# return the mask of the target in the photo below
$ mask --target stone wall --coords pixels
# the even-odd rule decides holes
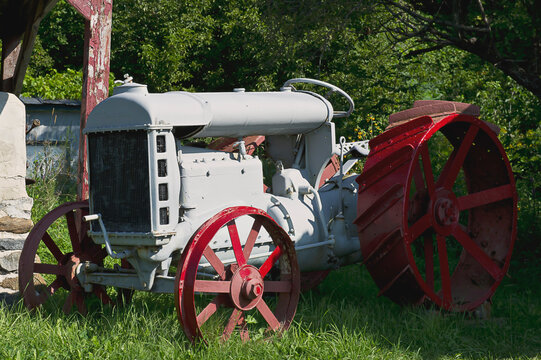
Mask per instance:
[[[26,164],[26,150],[25,131],[26,127],[25,108],[22,102],[13,94],[0,92],[0,295],[16,293],[18,289],[17,272],[20,253],[27,235],[33,225],[30,219],[33,200],[27,195],[25,186]]]

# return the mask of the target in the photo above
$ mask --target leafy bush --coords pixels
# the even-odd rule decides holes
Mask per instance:
[[[66,71],[62,72],[52,69],[47,75],[35,75],[27,74],[23,82],[23,89],[22,96],[29,97],[40,97],[46,99],[71,99],[75,100],[81,98],[82,88],[82,70],[77,71],[69,68]]]

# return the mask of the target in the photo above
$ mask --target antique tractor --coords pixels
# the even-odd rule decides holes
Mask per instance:
[[[246,92],[241,88],[228,93],[201,93],[173,92],[150,95],[143,85],[127,84],[116,89],[116,94],[99,104],[89,117],[85,132],[88,138],[89,200],[62,204],[39,221],[26,239],[19,266],[20,286],[26,306],[33,308],[45,303],[50,295],[62,288],[68,291],[63,310],[86,312],[85,299],[93,293],[104,303],[111,303],[114,292],[128,299],[133,290],[174,294],[178,318],[187,336],[194,341],[221,320],[224,340],[236,330],[247,340],[255,316],[271,331],[287,329],[294,317],[301,288],[310,288],[323,279],[329,270],[363,261],[383,294],[401,304],[433,303],[448,311],[470,311],[489,300],[508,269],[516,233],[517,197],[512,172],[495,127],[478,119],[478,107],[441,101],[417,101],[412,109],[392,115],[390,129],[370,141],[346,143],[344,137],[336,144],[334,119],[349,116],[355,104],[343,90],[322,81],[292,78],[277,92]],[[314,92],[297,90],[291,84],[304,82],[322,86],[346,98],[349,110],[336,112],[327,98]],[[264,186],[263,163],[253,151],[264,139],[264,149],[258,150],[275,168],[271,187]],[[56,219],[66,220],[70,243],[58,236]],[[367,157],[361,175],[347,174],[361,157]],[[204,147],[193,139],[224,137]]]

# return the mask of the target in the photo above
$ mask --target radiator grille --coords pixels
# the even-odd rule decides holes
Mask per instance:
[[[151,223],[149,189],[149,172],[147,135],[146,131],[131,131],[129,132],[120,132],[89,134],[88,139],[90,182],[90,196],[94,213],[100,213],[108,232],[151,232]]]

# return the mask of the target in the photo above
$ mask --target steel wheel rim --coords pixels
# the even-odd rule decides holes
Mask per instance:
[[[179,261],[175,283],[175,298],[178,318],[188,338],[193,342],[200,340],[205,341],[201,327],[216,311],[220,306],[234,308],[222,334],[222,340],[227,340],[238,325],[240,327],[240,336],[245,341],[250,339],[246,324],[245,312],[252,308],[260,313],[268,325],[268,329],[280,332],[289,327],[296,311],[300,289],[300,276],[293,245],[284,230],[264,211],[249,207],[235,207],[226,209],[211,218],[195,233]],[[277,247],[257,271],[263,279],[280,258],[281,280],[272,282],[268,280],[259,283],[263,286],[262,294],[258,294],[258,300],[244,308],[238,304],[234,298],[238,295],[233,278],[248,267],[253,271],[254,267],[245,264],[251,253],[258,234],[261,228],[266,228]],[[254,220],[248,242],[243,249],[236,234],[238,244],[233,245],[237,268],[233,266],[224,266],[208,245],[218,230],[227,225],[230,236],[235,236],[236,229],[235,220],[243,216],[251,216]],[[209,262],[218,274],[222,274],[218,281],[205,282],[197,279],[197,268],[204,256]],[[198,315],[195,303],[195,294],[198,289],[200,293],[218,293]],[[270,309],[263,298],[263,292],[279,293],[278,300],[274,311]],[[245,257],[244,262],[239,254]],[[210,286],[205,291],[204,286]],[[230,240],[235,244],[235,240]]]
[[[63,307],[64,312],[69,313],[74,305],[82,315],[87,312],[84,300],[86,295],[75,276],[75,268],[81,261],[91,261],[100,265],[107,254],[100,246],[95,245],[86,233],[87,223],[80,223],[77,230],[76,216],[75,211],[79,211],[83,214],[88,212],[88,201],[66,203],[54,209],[43,217],[34,227],[29,234],[24,244],[19,262],[19,288],[22,294],[24,303],[29,309],[33,309],[45,303],[49,297],[62,287],[69,292]],[[71,247],[71,251],[63,252],[47,231],[55,221],[65,216],[67,222]],[[35,263],[34,261],[39,247],[42,242],[57,262],[56,264]],[[42,292],[37,291],[34,281],[36,274],[44,274],[57,276]],[[104,304],[113,303],[102,286],[93,286],[93,292]]]
[[[517,210],[517,196],[512,171],[503,147],[495,135],[485,123],[471,116],[465,115],[450,115],[429,129],[419,142],[413,155],[406,183],[403,223],[408,260],[417,282],[429,299],[437,305],[447,310],[466,311],[474,309],[489,299],[501,282],[508,269],[514,243],[516,238]],[[468,191],[469,195],[457,197],[445,194],[441,187],[454,194],[452,189],[457,177],[449,185],[449,180],[433,178],[433,193],[436,199],[432,198],[426,215],[430,218],[428,227],[436,234],[436,248],[432,244],[433,257],[437,251],[439,263],[449,264],[446,241],[450,237],[461,245],[463,254],[454,268],[440,274],[442,284],[439,293],[434,290],[434,273],[429,280],[427,269],[424,278],[418,267],[412,249],[412,243],[419,240],[423,233],[415,229],[420,222],[425,222],[426,218],[418,219],[415,224],[408,224],[411,185],[416,175],[415,162],[430,161],[426,145],[433,135],[452,123],[465,123],[469,125],[457,151],[457,155],[465,144],[468,148],[463,155],[466,158],[476,141],[480,136],[485,138],[481,142],[489,141],[501,158],[500,167],[504,166],[509,182],[497,188],[491,187],[476,192],[484,191],[491,200],[471,207],[479,198]],[[511,228],[505,256],[502,265],[497,267],[489,262],[489,256],[481,254],[480,246],[475,246],[471,236],[461,227],[459,222],[452,219],[455,208],[460,213],[467,210],[476,211],[480,208],[511,200],[507,210],[511,217]],[[469,287],[452,282],[457,270],[464,273],[465,260],[474,260],[491,275],[493,282],[474,295],[476,300],[464,302],[463,299],[453,299],[453,287]],[[462,170],[466,159],[462,159],[459,167],[451,166],[457,173]],[[465,175],[468,188],[472,181],[483,182],[479,179],[469,179]],[[470,212],[468,228],[472,227],[472,216]],[[425,262],[427,248],[431,245],[425,245]],[[491,238],[482,241],[490,243]],[[460,160],[455,155],[455,161]],[[425,172],[425,186],[427,176]],[[478,147],[477,154],[481,151]]]

